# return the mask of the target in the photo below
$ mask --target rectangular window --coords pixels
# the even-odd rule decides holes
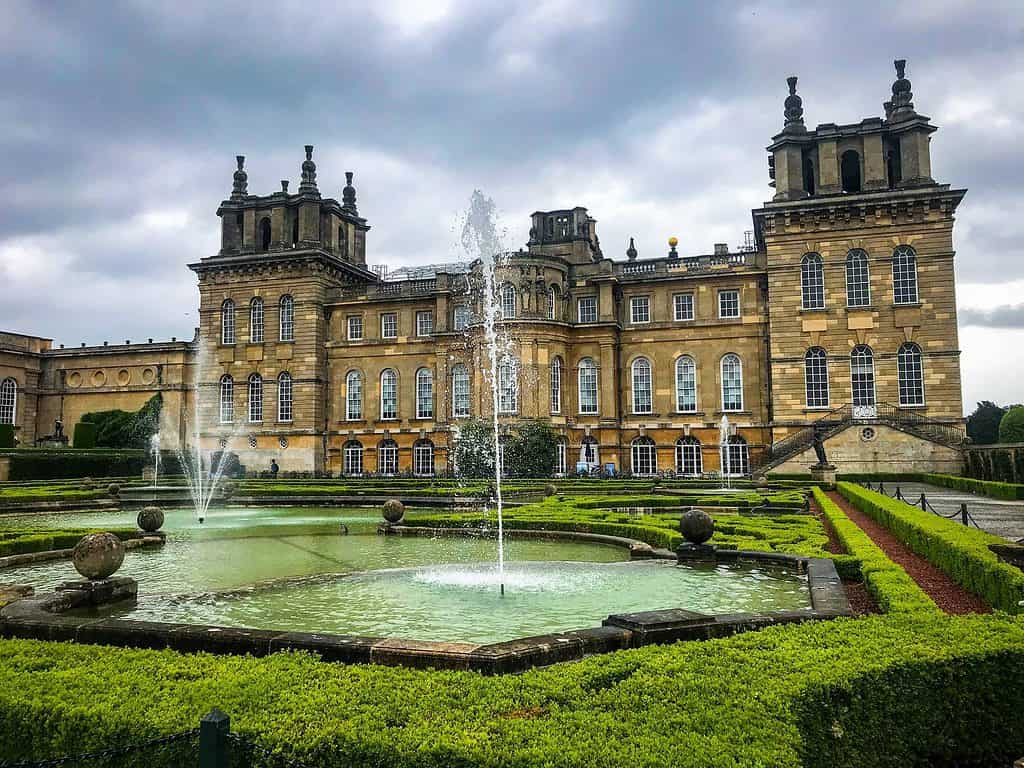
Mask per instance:
[[[389,371],[382,376],[381,383],[381,420],[390,420],[397,419],[397,383],[395,375]]]
[[[470,389],[469,374],[464,366],[458,366],[452,376],[452,415],[456,418],[464,418],[470,416]]]
[[[719,318],[724,319],[734,319],[740,317],[740,303],[738,290],[721,290],[718,295],[719,303]]]
[[[422,419],[433,418],[433,375],[428,369],[422,369],[417,373],[416,382],[416,417]]]
[[[591,296],[589,297],[582,297],[578,299],[578,322],[583,323],[592,323],[597,322],[598,317],[597,310],[597,296]]]
[[[550,367],[550,414],[561,414],[561,386],[562,368],[560,359],[556,359]]]
[[[694,298],[692,293],[685,293],[683,294],[675,294],[673,298],[674,316],[674,321],[689,321],[694,319]]]
[[[423,337],[432,335],[433,331],[433,315],[432,311],[420,311],[416,313],[416,330],[417,336]]]
[[[470,311],[468,306],[463,305],[455,306],[453,320],[453,329],[456,331],[460,331],[465,329],[469,326]]]
[[[347,445],[344,450],[344,474],[350,476],[363,474],[363,458],[364,452],[361,445]]]
[[[498,366],[499,392],[499,413],[506,414],[516,413],[518,409],[518,392],[517,365],[512,361],[504,361]]]
[[[348,340],[362,340],[363,336],[363,320],[362,316],[350,316],[347,318],[348,324]]]
[[[567,449],[565,441],[560,439],[556,445],[556,463],[555,474],[558,476],[564,476],[566,473],[566,459]]]
[[[650,323],[650,299],[645,295],[640,297],[632,297],[630,302],[631,310],[631,323],[635,324]]]
[[[433,456],[433,446],[429,444],[423,445],[419,444],[414,447],[414,465],[413,469],[414,475],[421,476],[432,476],[434,473]]]
[[[352,372],[347,376],[346,409],[346,419],[352,421],[362,420],[362,378],[358,373]]]
[[[397,313],[385,313],[381,315],[381,339],[393,339],[397,338]]]
[[[379,446],[378,452],[378,471],[383,475],[395,475],[398,471],[398,449],[396,444],[392,443]]]

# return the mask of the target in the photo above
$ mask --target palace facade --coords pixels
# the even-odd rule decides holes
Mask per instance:
[[[795,78],[790,78],[782,129],[767,148],[772,199],[752,213],[752,233],[741,248],[717,244],[705,254],[681,254],[673,237],[664,255],[642,259],[631,242],[621,259],[604,254],[594,219],[583,206],[535,213],[526,248],[497,258],[495,296],[500,308],[499,330],[508,338],[497,369],[499,420],[507,426],[526,418],[548,419],[561,436],[560,467],[613,465],[619,473],[807,472],[815,424],[840,471],[959,470],[963,431],[952,243],[954,214],[966,191],[934,180],[930,163],[931,119],[916,112],[902,60],[883,117],[807,128]],[[367,266],[369,223],[359,215],[351,172],[339,200],[320,195],[312,146],[307,146],[298,189],[253,196],[239,156],[231,195],[218,206],[223,244],[219,253],[189,265],[198,277],[201,322],[193,341],[53,350],[47,340],[9,334],[0,338],[0,420],[14,421],[22,444],[32,444],[59,417],[71,429],[81,412],[115,407],[137,408],[156,391],[165,393],[162,438],[168,446],[190,441],[195,419],[205,447],[229,446],[250,469],[266,468],[274,458],[284,470],[426,475],[448,471],[461,422],[493,414],[488,357],[482,347],[482,261],[398,269],[389,274]]]

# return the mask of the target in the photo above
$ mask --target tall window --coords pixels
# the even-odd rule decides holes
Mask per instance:
[[[650,322],[650,298],[646,296],[640,296],[636,297],[632,297],[630,302],[631,310],[631,324],[642,324]]]
[[[15,380],[11,378],[6,378],[0,385],[0,424],[15,425],[17,391],[17,385]]]
[[[220,378],[219,401],[220,406],[219,413],[219,422],[225,424],[234,422],[234,385],[233,378],[229,375],[225,375]]]
[[[842,191],[849,193],[861,192],[861,171],[859,154],[853,150],[847,150],[841,154],[840,164]]]
[[[346,420],[361,420],[363,417],[363,395],[362,376],[360,372],[356,371],[350,371],[346,377]]]
[[[588,357],[582,359],[579,364],[578,375],[578,388],[579,414],[598,414],[598,373],[597,368],[593,360]]]
[[[739,290],[722,290],[718,292],[719,306],[719,318],[726,319],[740,318],[740,305]]]
[[[233,300],[227,299],[222,303],[221,312],[221,343],[227,345],[236,343],[235,322],[235,304]]]
[[[505,357],[498,363],[499,412],[505,414],[517,413],[518,409],[518,369],[517,361],[510,357]]]
[[[254,297],[250,303],[250,343],[262,343],[264,340],[264,304],[263,299],[259,297]]]
[[[643,414],[652,412],[652,375],[650,362],[645,358],[639,358],[632,364],[632,380],[633,412],[637,414]]]
[[[385,369],[381,375],[381,420],[397,419],[397,376],[394,370],[390,369]]]
[[[564,476],[567,471],[567,446],[565,438],[559,438],[556,444],[556,461],[555,472],[556,476]]]
[[[354,315],[347,318],[347,334],[348,340],[363,340],[363,319],[361,315]]]
[[[679,321],[688,321],[694,319],[694,298],[692,293],[686,293],[682,294],[675,294],[673,298],[674,316],[674,320]]]
[[[289,422],[293,420],[293,380],[291,374],[287,372],[282,372],[278,377],[278,421],[283,422]]]
[[[343,453],[343,471],[345,475],[362,475],[364,471],[364,450],[362,444],[355,440],[351,440],[345,443]]]
[[[562,368],[563,366],[561,357],[557,356],[552,359],[550,367],[550,413],[557,414],[561,413],[562,387]]]
[[[676,408],[678,412],[688,413],[696,411],[696,368],[694,360],[690,357],[684,355],[677,359],[675,366],[676,394]]]
[[[501,286],[500,291],[500,301],[501,315],[502,319],[513,319],[516,315],[516,289],[512,284],[506,283]]]
[[[420,311],[416,313],[416,325],[417,337],[429,336],[433,334],[433,311]]]
[[[822,347],[812,347],[805,353],[805,382],[806,404],[808,408],[820,408],[829,406],[829,390],[826,353]]]
[[[648,437],[638,437],[632,441],[631,449],[632,459],[632,474],[638,476],[651,476],[657,473],[656,447],[654,441]]]
[[[807,253],[801,259],[801,280],[802,308],[807,309],[823,309],[825,305],[824,296],[824,282],[823,265],[821,257],[818,253]]]
[[[859,345],[851,352],[851,381],[853,401],[853,406],[875,406],[875,381],[874,376],[873,353],[869,346]]]
[[[248,379],[248,422],[262,422],[263,418],[263,381],[261,375],[257,373],[252,373]]]
[[[415,443],[413,450],[413,474],[419,476],[432,476],[434,473],[434,444],[429,440],[420,440]]]
[[[724,356],[721,361],[722,407],[723,411],[743,411],[743,392],[742,365],[740,359],[737,355],[731,353]]]
[[[381,316],[381,339],[393,339],[397,338],[397,313],[383,313]]]
[[[453,330],[458,331],[464,330],[469,326],[470,312],[470,308],[466,305],[458,305],[454,308],[453,317]]]
[[[897,357],[898,369],[899,404],[903,406],[914,406],[925,405],[924,394],[922,356],[919,345],[908,342],[900,346]]]
[[[894,303],[899,304],[914,304],[919,301],[916,258],[915,251],[909,246],[899,246],[894,251],[892,267],[894,294]]]
[[[464,364],[458,364],[452,368],[452,416],[458,419],[470,416],[470,382],[468,370]]]
[[[853,249],[848,254],[846,262],[846,275],[847,303],[848,307],[864,307],[870,305],[870,283],[868,257],[866,252],[861,249]]]
[[[378,472],[383,475],[395,475],[398,471],[398,448],[397,443],[393,440],[389,439],[381,442],[378,447]]]
[[[582,297],[578,299],[578,322],[583,323],[592,323],[597,322],[598,317],[597,310],[597,297],[592,296],[588,297]]]
[[[557,287],[553,285],[549,287],[547,295],[547,318],[550,320],[556,320],[557,306],[559,302],[559,291]]]
[[[271,222],[269,217],[265,217],[261,219],[259,226],[260,248],[261,251],[268,251],[271,243]]]
[[[725,464],[723,468],[723,473],[733,476],[745,475],[749,473],[749,457],[748,444],[742,436],[736,435],[728,438],[725,453]]]
[[[294,301],[292,296],[288,295],[283,295],[279,302],[279,337],[280,341],[287,342],[294,340]]]
[[[420,368],[416,374],[416,418],[433,418],[433,374],[431,370],[426,368]]]
[[[702,457],[700,440],[693,436],[689,436],[678,439],[675,448],[675,461],[677,474],[689,476],[698,476],[702,474]]]

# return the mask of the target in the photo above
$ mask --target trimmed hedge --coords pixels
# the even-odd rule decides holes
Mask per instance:
[[[834,503],[820,488],[815,487],[812,492],[823,513],[835,532],[837,538],[848,553],[858,560],[860,573],[868,590],[884,613],[926,612],[941,613],[935,603],[899,565],[891,561],[863,530],[848,518],[839,506]]]
[[[838,483],[838,491],[860,510],[888,528],[892,533],[912,550],[926,559],[968,590],[981,596],[994,608],[1012,613],[1024,613],[1024,574],[1020,570],[1002,562],[988,548],[989,544],[1006,543],[1004,539],[921,510],[908,504],[846,482]]]
[[[10,481],[67,479],[89,477],[98,478],[140,476],[143,468],[149,461],[148,453],[140,450],[115,451],[111,450],[80,450],[76,449],[26,449],[3,452],[4,456],[10,459]],[[162,471],[169,475],[178,475],[182,472],[178,458],[171,452],[163,452]]]
[[[0,449],[5,449],[14,448],[15,444],[15,430],[13,424],[0,424]]]
[[[1015,500],[1024,499],[1024,484],[989,481],[951,475],[927,473],[920,476],[922,481],[947,488],[974,493],[988,497],[1005,500]]]
[[[76,424],[73,433],[73,447],[76,449],[91,449],[96,447],[99,430],[99,426],[94,423],[82,421]]]
[[[313,766],[387,766],[395,768],[534,766],[605,768],[628,766],[831,768],[964,764],[1005,765],[1024,752],[1024,623],[1006,616],[949,617],[916,614],[776,627],[719,640],[646,647],[507,676],[323,663],[305,654],[277,654],[259,659],[15,640],[0,641],[0,758],[13,761],[87,752],[195,728],[200,717],[216,706],[231,715],[234,729],[276,753]],[[181,756],[158,750],[148,757],[147,768],[169,768]]]
[[[0,557],[4,556],[73,548],[82,537],[90,533],[105,532],[113,533],[122,540],[139,537],[139,531],[133,528],[97,529],[32,530],[15,531],[7,530],[0,533]]]

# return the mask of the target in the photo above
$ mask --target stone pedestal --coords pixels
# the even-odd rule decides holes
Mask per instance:
[[[835,465],[826,464],[822,465],[814,465],[810,467],[810,470],[813,482],[823,485],[834,486],[836,482],[836,469]]]
[[[84,579],[65,582],[56,587],[56,591],[68,602],[74,607],[87,605],[96,606],[124,600],[134,600],[137,596],[137,581],[128,577],[112,577],[107,579],[93,580]]]

